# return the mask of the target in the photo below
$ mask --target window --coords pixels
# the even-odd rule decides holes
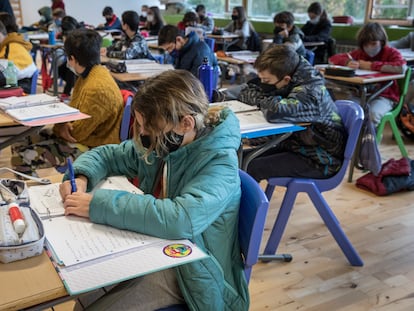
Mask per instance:
[[[378,22],[382,24],[405,25],[412,25],[412,16],[413,0],[367,0],[368,5],[368,9],[366,15],[366,21],[374,21]]]

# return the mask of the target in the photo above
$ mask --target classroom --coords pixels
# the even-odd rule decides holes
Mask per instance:
[[[0,310],[170,310],[247,310],[251,311],[414,310],[414,221],[413,202],[414,176],[414,81],[411,74],[414,61],[414,2],[395,0],[330,0],[310,1],[204,0],[88,1],[70,0],[9,0],[0,2],[0,294]]]

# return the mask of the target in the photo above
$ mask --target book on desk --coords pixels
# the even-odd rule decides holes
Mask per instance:
[[[0,99],[0,109],[8,115],[23,125],[32,126],[38,126],[64,122],[87,118],[91,117],[82,113],[77,109],[70,106],[60,101],[58,97],[48,95],[48,94],[41,93],[39,94],[17,97],[14,96]]]
[[[46,248],[49,256],[70,295],[75,295],[143,275],[205,258],[208,256],[191,242],[187,240],[167,240],[109,226],[93,223],[85,218],[74,216],[64,216],[64,208],[59,196],[59,184],[42,185],[29,187],[29,193],[32,209],[38,213],[43,222],[46,235]],[[116,176],[107,179],[95,188],[102,189],[123,190],[138,194],[143,193],[124,177]]]

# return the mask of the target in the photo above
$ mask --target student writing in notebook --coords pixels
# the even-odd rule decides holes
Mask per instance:
[[[406,62],[399,51],[387,44],[388,38],[385,30],[381,24],[371,22],[366,24],[358,31],[357,38],[358,48],[348,53],[340,53],[332,56],[328,59],[330,64],[346,66],[356,69],[372,70],[387,73],[403,73],[405,70]],[[369,108],[369,116],[375,126],[378,126],[382,118],[387,112],[391,111],[398,101],[400,94],[398,85],[395,80],[392,85],[384,90],[381,94],[374,99],[370,101]],[[343,91],[333,87],[335,97],[340,98],[352,99],[353,101],[360,102],[360,94]],[[379,85],[388,83],[384,82]],[[375,89],[371,90],[372,94]]]
[[[68,34],[64,44],[68,67],[73,71],[77,78],[69,105],[91,116],[91,118],[64,123],[55,124],[53,129],[45,129],[12,146],[12,157],[11,162],[16,170],[29,174],[35,174],[36,168],[58,167],[65,167],[67,157],[75,158],[84,151],[102,144],[119,143],[119,136],[120,126],[123,110],[123,100],[119,89],[109,72],[104,66],[100,65],[100,55],[101,37],[96,31],[87,29],[75,29]]]
[[[190,310],[230,310],[239,311],[248,310],[249,301],[247,285],[244,277],[237,235],[239,201],[241,196],[237,154],[240,143],[239,121],[229,108],[210,108],[203,87],[197,78],[188,71],[175,70],[165,72],[146,81],[139,89],[133,101],[134,122],[134,138],[118,145],[108,145],[95,148],[81,155],[73,164],[78,192],[71,193],[72,189],[67,174],[60,189],[67,215],[72,214],[90,218],[91,221],[167,239],[190,239],[209,254],[209,258],[145,276],[119,284],[92,305],[98,310],[154,310],[171,305],[185,303]],[[111,175],[124,175],[139,178],[141,189],[146,195],[131,194],[125,191],[97,190],[93,195],[88,193],[100,180]]]

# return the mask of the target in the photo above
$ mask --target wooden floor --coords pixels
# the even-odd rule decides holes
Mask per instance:
[[[301,310],[333,311],[386,310],[398,311],[403,310],[414,310],[414,192],[397,193],[383,198],[356,188],[355,183],[348,183],[345,179],[337,189],[325,193],[326,199],[339,220],[344,230],[365,263],[363,267],[352,267],[327,229],[307,196],[303,194],[298,197],[277,253],[291,253],[294,261],[287,263],[277,262],[259,263],[254,266],[250,283],[251,311],[274,310],[280,311]],[[283,189],[275,192],[272,198],[261,248],[263,249],[271,229],[283,196]],[[402,157],[388,130],[380,146],[383,162],[393,157],[397,159]],[[405,141],[409,155],[414,156],[414,142]],[[355,171],[354,180],[364,173]]]
[[[365,266],[352,268],[328,231],[308,198],[304,195],[299,196],[283,237],[278,252],[293,254],[293,261],[289,263],[274,262],[268,263],[258,263],[253,269],[250,285],[251,311],[275,310],[279,311],[302,310],[332,311],[387,310],[397,311],[404,310],[410,311],[414,309],[414,193],[406,192],[384,197],[379,197],[356,188],[354,183],[349,183],[345,180],[337,189],[327,192],[325,196],[349,238],[365,262]],[[380,148],[384,162],[393,156],[397,160],[401,157],[399,150],[387,130]],[[279,207],[284,191],[278,189],[272,199],[263,240],[266,241]],[[10,152],[6,149],[0,153],[0,167],[9,165]],[[410,156],[414,154],[414,142],[405,141]],[[55,308],[55,310],[68,310],[72,308],[73,302]],[[360,171],[355,171],[354,179],[362,175]],[[41,176],[47,175],[48,171],[42,171]]]

